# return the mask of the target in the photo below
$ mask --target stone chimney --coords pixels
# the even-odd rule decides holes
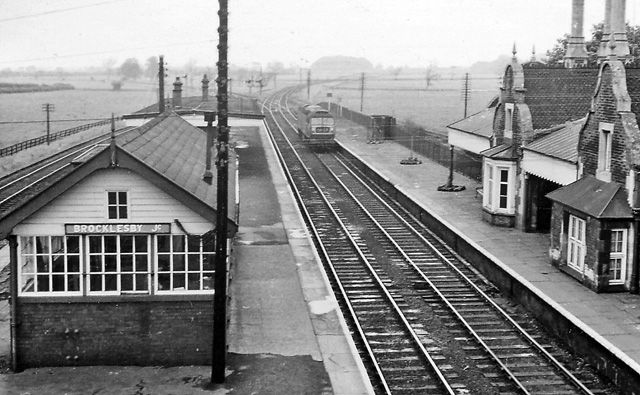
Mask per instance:
[[[572,0],[572,17],[571,34],[568,40],[566,53],[564,57],[564,63],[565,67],[570,68],[581,67],[586,65],[588,57],[585,44],[583,33],[584,7],[584,0]]]
[[[173,108],[178,108],[182,106],[182,82],[180,81],[180,77],[176,77],[176,81],[173,84],[174,88],[173,89],[173,95],[172,102]]]
[[[209,81],[206,74],[205,74],[202,80],[202,101],[208,101],[209,99],[208,91],[209,87]]]
[[[626,0],[606,0],[605,11],[605,18],[603,34],[600,44],[598,54],[598,60],[601,61],[608,59],[612,53],[610,42],[612,37],[615,44],[613,50],[613,54],[619,59],[624,61],[630,54],[629,46],[626,31],[625,16],[626,4]]]

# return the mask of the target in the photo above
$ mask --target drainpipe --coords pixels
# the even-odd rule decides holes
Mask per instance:
[[[629,291],[634,294],[638,294],[640,290],[639,283],[639,278],[640,252],[640,208],[633,208],[632,210],[634,221],[634,229],[635,233],[634,238],[635,238],[634,253],[631,270]]]
[[[8,236],[10,251],[10,339],[11,368],[15,373],[18,369],[17,346],[17,327],[16,323],[17,319],[17,298],[18,290],[17,271],[18,265],[17,260],[18,256],[17,251],[18,245],[17,240],[17,236],[13,235]]]

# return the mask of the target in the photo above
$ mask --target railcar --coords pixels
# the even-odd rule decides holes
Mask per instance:
[[[298,122],[297,129],[299,137],[310,145],[317,146],[331,146],[334,144],[335,130],[335,122],[333,116],[325,109],[317,105],[303,105],[298,110]]]

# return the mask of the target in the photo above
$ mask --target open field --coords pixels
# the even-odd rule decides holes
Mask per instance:
[[[400,74],[397,79],[389,75],[365,77],[365,85],[363,105],[363,112],[367,114],[381,114],[394,116],[399,123],[411,121],[431,131],[446,134],[446,125],[463,118],[464,112],[464,102],[462,98],[463,82],[464,76],[448,76],[432,81],[427,90],[424,76]],[[327,92],[332,94],[331,102],[341,104],[355,111],[360,111],[360,81],[359,76],[342,81],[324,83],[312,86],[310,102],[328,101]],[[490,100],[499,93],[499,80],[497,75],[470,75],[470,96],[467,113],[469,115],[486,108]],[[306,89],[297,95],[306,101]]]
[[[49,84],[57,82],[71,83],[75,88],[74,90],[4,94],[0,95],[0,147],[5,147],[21,141],[40,136],[45,134],[45,122],[46,116],[42,109],[42,104],[51,102],[55,107],[55,111],[51,113],[51,131],[54,132],[82,124],[90,123],[92,121],[73,121],[57,122],[57,120],[64,120],[107,118],[113,113],[120,115],[135,111],[155,101],[157,96],[155,85],[148,81],[126,82],[121,91],[113,91],[109,82],[105,79],[92,79],[88,76],[67,76],[63,80],[51,77],[35,79],[18,78],[2,79],[6,82]],[[20,121],[41,121],[37,123],[4,123]]]

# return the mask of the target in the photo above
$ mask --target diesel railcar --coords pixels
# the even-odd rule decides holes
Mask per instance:
[[[317,105],[305,105],[299,108],[297,116],[298,120],[297,130],[300,137],[302,139],[310,145],[325,146],[333,146],[335,134],[335,124],[333,116],[325,109]]]

